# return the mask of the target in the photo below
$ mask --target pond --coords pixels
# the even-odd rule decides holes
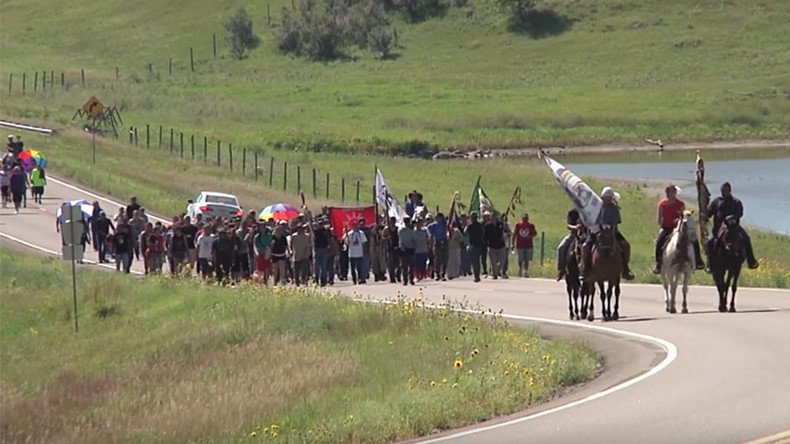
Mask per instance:
[[[720,195],[719,189],[723,182],[731,182],[733,195],[741,200],[744,206],[743,225],[761,228],[790,236],[790,149],[777,150],[744,150],[733,152],[721,152],[709,151],[703,153],[706,170],[706,183],[711,193],[712,199]],[[570,156],[557,159],[579,176],[627,180],[637,179],[665,180],[681,187],[683,191],[680,197],[690,205],[696,204],[694,151],[678,153],[631,153],[614,156]]]

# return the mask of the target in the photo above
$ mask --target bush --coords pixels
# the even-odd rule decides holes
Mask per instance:
[[[397,41],[397,32],[391,25],[391,21],[386,12],[381,0],[325,0],[320,4],[315,0],[302,0],[299,4],[297,17],[284,8],[281,13],[281,25],[278,32],[278,47],[282,52],[305,57],[314,60],[330,60],[343,57],[347,48],[353,45],[371,50],[380,54],[382,58],[388,58]]]
[[[446,11],[448,5],[442,0],[389,0],[391,6],[404,12],[411,21],[419,21],[442,14]]]
[[[244,8],[241,8],[226,22],[225,27],[230,33],[227,39],[231,55],[235,58],[240,59],[244,58],[247,50],[255,46],[257,39],[253,32],[252,21]]]

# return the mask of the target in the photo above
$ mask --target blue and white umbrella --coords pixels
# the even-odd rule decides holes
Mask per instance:
[[[70,206],[76,206],[80,207],[84,220],[89,220],[93,213],[93,204],[84,199],[80,199],[67,202]],[[56,218],[60,221],[62,214],[62,205],[56,210]]]

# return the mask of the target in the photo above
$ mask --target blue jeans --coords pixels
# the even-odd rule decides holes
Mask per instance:
[[[561,241],[557,249],[558,253],[557,267],[558,271],[565,271],[567,255],[567,250],[570,244],[572,238],[571,234],[567,234]]]
[[[481,261],[483,253],[483,249],[475,246],[470,246],[468,250],[472,271],[475,279],[477,282],[480,278],[481,265]]]
[[[354,282],[358,282],[362,283],[366,281],[366,275],[364,267],[365,261],[363,257],[357,258],[349,258],[351,275]]]
[[[325,285],[329,282],[331,271],[329,267],[329,253],[328,248],[316,248],[314,251],[314,276],[316,281],[321,285]]]

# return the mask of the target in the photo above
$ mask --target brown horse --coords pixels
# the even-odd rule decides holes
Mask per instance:
[[[623,266],[621,250],[614,231],[611,227],[602,227],[597,235],[597,240],[592,252],[591,268],[589,275],[585,280],[585,284],[590,295],[590,311],[588,320],[594,320],[594,308],[593,299],[596,282],[601,293],[602,313],[604,321],[615,320],[619,319],[620,280]],[[612,310],[611,302],[613,291],[615,296],[614,310]],[[603,286],[608,281],[608,287]]]
[[[744,242],[740,235],[740,228],[735,220],[722,224],[709,259],[711,272],[719,294],[719,302],[718,311],[727,312],[727,293],[731,287],[731,298],[728,312],[736,313],[735,300],[739,276],[745,259]]]
[[[566,290],[568,295],[569,313],[570,320],[579,320],[587,318],[589,301],[592,297],[583,282],[580,270],[582,261],[582,242],[578,237],[574,236],[567,250],[565,273]]]

